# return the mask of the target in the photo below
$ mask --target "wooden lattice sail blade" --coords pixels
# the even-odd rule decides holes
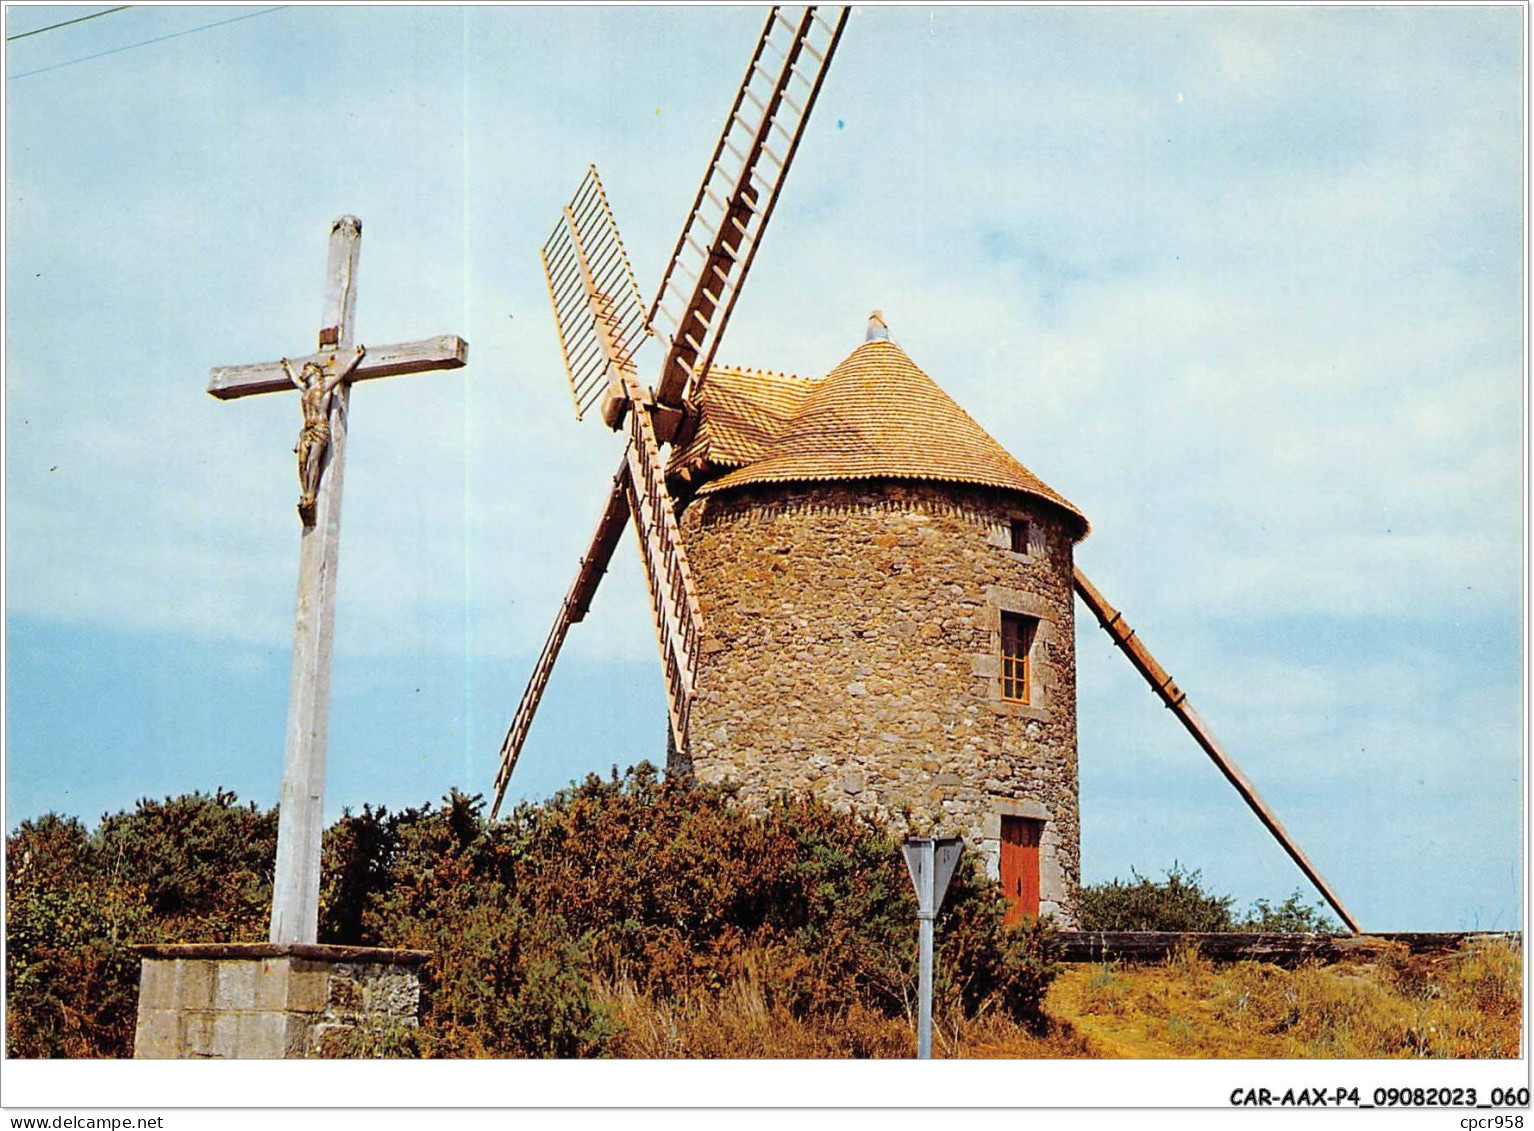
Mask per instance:
[[[611,490],[586,555],[582,558],[575,578],[564,599],[529,680],[502,745],[491,814],[492,819],[497,815],[522,747],[569,627],[583,619],[614,552],[630,513],[628,481],[629,465],[626,455],[614,477]]]
[[[760,242],[847,19],[847,8],[787,10],[773,6],[648,316],[651,327],[661,335],[667,351],[655,393],[661,404],[679,407],[695,371],[706,374]]]
[[[541,251],[546,281],[554,309],[564,363],[579,419],[617,383],[616,367],[631,367],[633,354],[646,334],[645,318],[635,278],[596,170],[592,165]]]
[[[1361,934],[1361,927],[1326,881],[1282,825],[1258,792],[1187,701],[1187,697],[1155,659],[1116,609],[1107,602],[1078,567],[1074,572],[1074,587],[1105,630],[1233,786],[1249,807],[1352,932]]]
[[[687,727],[697,674],[702,626],[697,597],[677,522],[674,503],[667,489],[658,443],[648,412],[641,408],[629,414],[627,451],[630,497],[666,677],[668,704],[673,742],[678,751],[687,749]],[[638,390],[630,380],[630,394],[638,400]]]

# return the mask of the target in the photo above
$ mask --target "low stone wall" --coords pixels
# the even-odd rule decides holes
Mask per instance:
[[[1519,943],[1519,932],[1468,931],[1448,932],[1385,932],[1355,935],[1236,932],[1106,931],[1060,931],[1051,940],[1055,958],[1065,962],[1162,962],[1179,950],[1192,949],[1213,962],[1256,961],[1291,967],[1307,963],[1335,963],[1351,961],[1375,961],[1394,949],[1416,954],[1449,953],[1468,943],[1493,941]]]
[[[428,952],[314,945],[229,944],[184,944],[137,946],[142,962],[134,1058],[174,1059],[185,1058],[265,1059],[300,1058],[315,1055],[344,1031],[363,1026],[417,1025],[420,993],[419,967],[431,957]]]

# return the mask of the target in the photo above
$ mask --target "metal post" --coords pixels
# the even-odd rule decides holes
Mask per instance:
[[[930,1059],[933,997],[933,953],[936,901],[933,889],[935,878],[935,842],[928,838],[919,847],[921,858],[920,876],[926,890],[919,893],[919,986],[918,1059]]]
[[[934,922],[965,844],[960,836],[943,837],[908,837],[901,848],[917,895],[919,939],[918,1032],[918,1059],[931,1059],[934,962]]]

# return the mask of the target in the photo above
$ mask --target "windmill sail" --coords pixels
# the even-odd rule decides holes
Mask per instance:
[[[539,656],[502,745],[491,818],[496,816],[569,627],[583,619],[631,513],[635,522],[667,684],[668,711],[672,738],[678,750],[687,748],[687,724],[694,693],[702,631],[701,615],[675,513],[675,506],[667,488],[658,445],[649,414],[642,407],[628,414],[629,441],[587,554],[583,558]],[[637,395],[637,383],[629,378],[629,391]]]
[[[649,325],[661,335],[668,348],[654,395],[661,404],[679,408],[697,372],[699,383],[711,362],[772,212],[847,19],[847,7],[834,9],[828,21],[812,5],[792,19],[777,5],[770,12],[712,158],[648,314]]]
[[[671,439],[696,368],[710,364],[766,226],[847,18],[847,8],[836,8],[829,22],[811,5],[793,19],[772,8],[651,310],[643,311],[632,271],[596,169],[591,166],[542,250],[541,259],[555,314],[565,368],[579,419],[600,401],[604,420],[617,430],[627,415],[628,443],[598,528],[552,627],[503,743],[491,817],[496,815],[568,628],[583,618],[630,514],[634,516],[666,678],[671,735],[678,750],[685,749],[702,637],[701,615],[662,462],[656,425],[660,421]],[[668,320],[667,355],[653,396],[637,380],[634,353],[660,317]]]
[[[659,447],[649,414],[640,407],[629,414],[628,483],[659,643],[666,674],[671,730],[676,750],[686,750],[688,716],[693,698],[701,639],[701,615],[671,496],[667,488]]]
[[[631,270],[596,171],[592,166],[543,251],[544,264],[578,417],[605,395],[604,413],[615,426],[627,408],[629,441],[596,532],[540,654],[502,746],[492,817],[496,815],[569,627],[583,618],[630,514],[635,518],[666,677],[672,736],[679,749],[684,748],[701,634],[700,616],[645,394],[637,379],[632,355],[644,328]]]
[[[633,272],[595,166],[590,167],[541,252],[545,276],[554,310],[564,363],[579,419],[608,392],[617,393],[620,371],[632,368],[634,353],[646,334],[645,318]]]
[[[1358,934],[1362,929],[1326,881],[1282,825],[1251,783],[1220,745],[1189,703],[1186,696],[1138,638],[1121,615],[1077,568],[1074,572],[1074,588],[1117,645],[1194,738],[1281,846],[1336,912],[1350,930]]]
[[[506,789],[556,660],[570,626],[584,618],[601,578],[605,573],[629,517],[628,465],[626,457],[614,477],[613,485],[587,553],[581,560],[574,580],[564,599],[529,680],[502,745],[491,814],[492,820],[498,814]]]

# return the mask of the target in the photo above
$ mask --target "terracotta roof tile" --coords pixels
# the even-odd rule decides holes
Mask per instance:
[[[773,482],[884,478],[950,481],[1017,491],[1055,504],[1080,520],[1083,536],[1089,526],[1082,512],[1012,457],[891,340],[865,341],[826,377],[817,381],[751,370],[713,368],[699,400],[700,424],[692,443],[672,456],[671,469],[705,464],[731,470],[698,488],[701,495],[747,485]]]
[[[671,456],[671,468],[706,462],[719,467],[739,467],[766,456],[774,438],[782,433],[804,401],[813,385],[811,380],[769,371],[713,366],[700,398],[700,424],[692,441]]]

